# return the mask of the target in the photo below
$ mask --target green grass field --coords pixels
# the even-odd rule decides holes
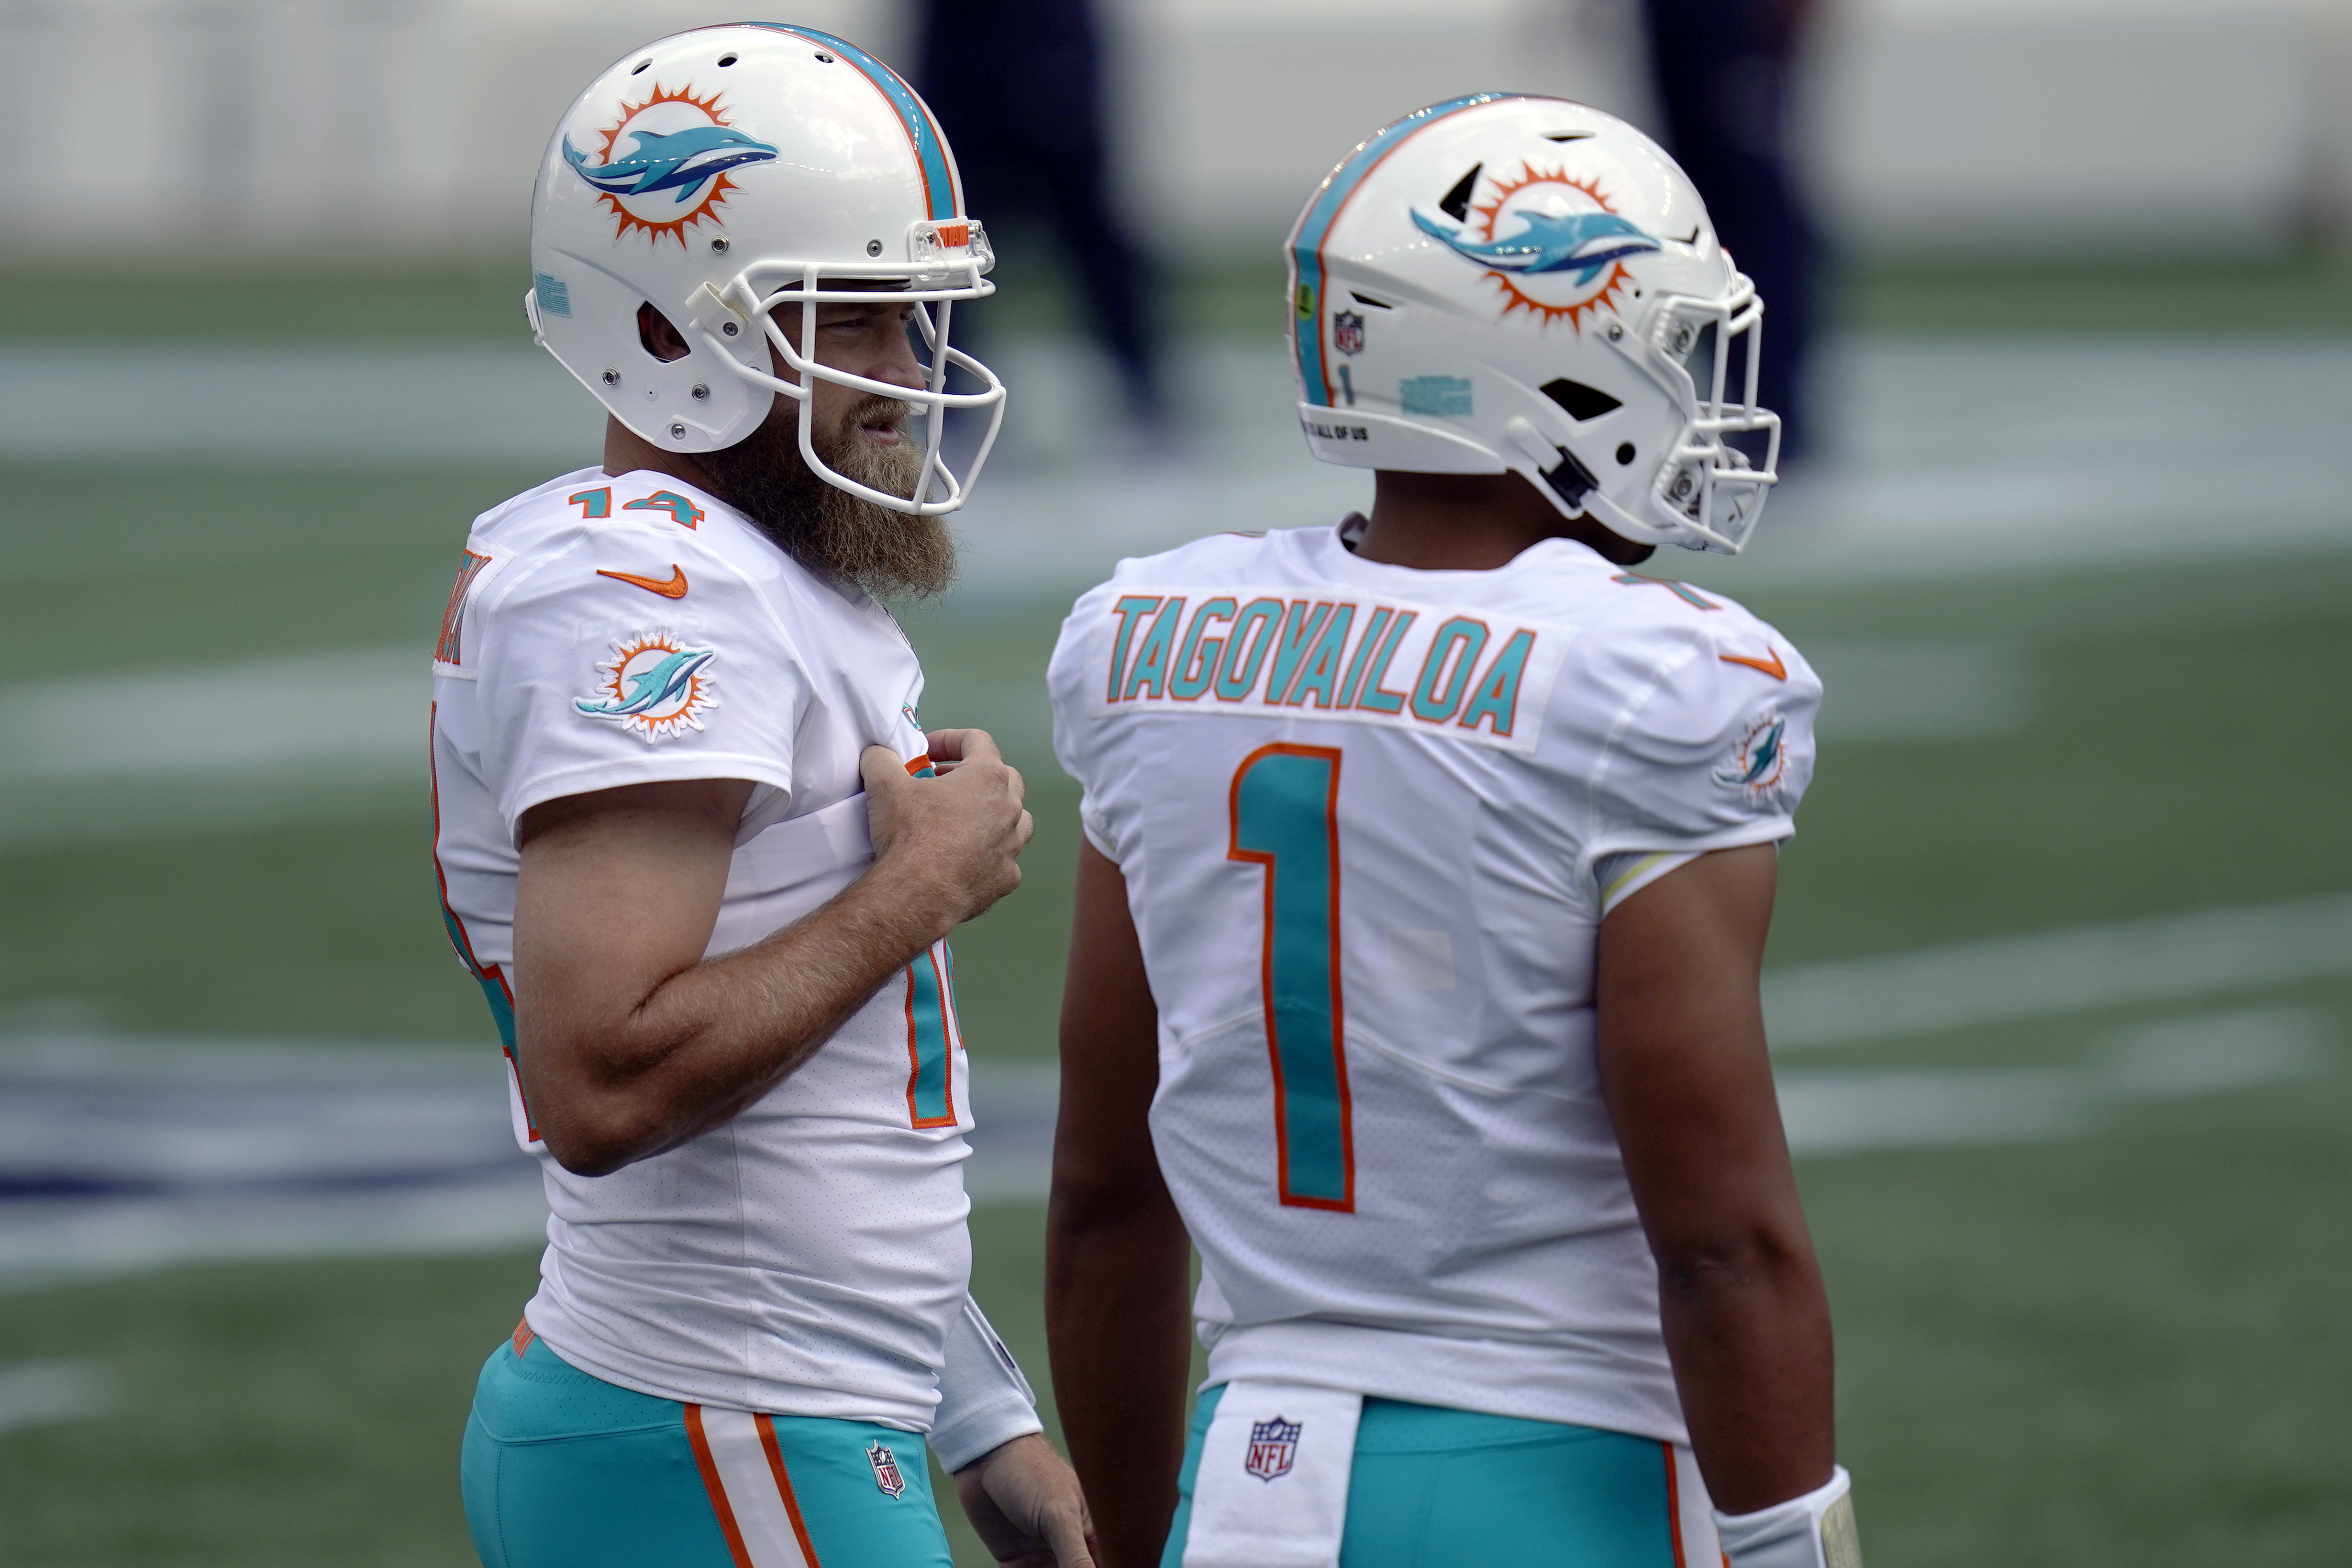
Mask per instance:
[[[1801,1170],[1839,1315],[1842,1442],[1873,1563],[2159,1568],[2340,1563],[2352,1521],[2352,1439],[2340,1412],[2352,1376],[2351,1079],[2342,1075],[2116,1111],[2073,1140],[1814,1159]],[[1937,743],[1829,744],[1785,865],[1772,961],[1794,963],[2352,886],[2351,741],[2341,661],[2352,639],[2352,552],[1744,596],[1798,641],[1993,639],[2023,650],[2040,704],[2016,734]],[[0,1562],[25,1566],[468,1564],[455,1450],[475,1371],[533,1287],[534,1257],[217,1266],[0,1296],[0,1360],[90,1356],[118,1370],[126,1403],[109,1418],[0,1435]],[[360,1038],[483,1040],[488,1022],[439,933],[421,792],[381,784],[247,826],[0,851],[0,1007],[82,998],[121,1028]],[[70,649],[79,674],[431,637],[467,517],[539,475],[492,468],[389,472],[69,470],[22,462],[0,469],[0,542],[19,651]],[[975,1056],[1050,1055],[1074,842],[1074,792],[1042,749],[1038,678],[1063,604],[972,597],[909,617],[932,674],[926,721],[1002,727],[1030,779],[1040,826],[1024,889],[957,938],[966,1027]],[[2075,1063],[2110,1031],[2163,1010],[2114,1012],[1824,1053],[1822,1065]],[[976,1215],[977,1292],[1043,1389],[1040,1206],[999,1205]],[[2294,1002],[2352,1017],[2352,983],[2321,982],[2221,999]],[[223,692],[221,722],[267,709],[268,691]]]

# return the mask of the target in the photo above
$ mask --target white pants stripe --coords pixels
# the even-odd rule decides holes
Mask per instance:
[[[738,1568],[819,1568],[771,1422],[765,1415],[687,1405],[686,1424],[721,1528]]]
[[[1683,1568],[1727,1568],[1714,1525],[1712,1505],[1690,1447],[1663,1443],[1664,1447],[1675,1566]]]

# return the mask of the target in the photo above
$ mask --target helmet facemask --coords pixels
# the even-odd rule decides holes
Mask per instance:
[[[984,275],[994,258],[979,224],[971,223],[967,258],[946,260],[935,241],[927,258],[921,233],[915,237],[916,265],[878,261],[864,265],[761,261],[740,273],[721,289],[705,285],[690,301],[698,309],[688,326],[732,374],[750,384],[797,400],[799,453],[813,473],[852,495],[893,510],[927,517],[961,508],[985,463],[1002,423],[1006,387],[980,360],[950,343],[952,305],[957,301],[985,299],[995,290]],[[840,473],[820,456],[814,442],[814,380],[912,405],[926,423],[924,455],[911,498],[893,495]],[[823,306],[846,304],[913,305],[913,318],[929,357],[924,386],[912,388],[862,376],[819,363],[814,347],[818,311]],[[959,478],[941,456],[947,409],[987,408],[990,421],[971,460]],[[732,344],[754,322],[798,381],[788,381],[743,361]],[[950,369],[960,369],[984,384],[978,393],[953,393],[945,388]],[[777,317],[781,309],[798,308],[798,340]]]
[[[1736,274],[1733,291],[1715,300],[1670,295],[1658,301],[1642,351],[1633,355],[1682,405],[1685,432],[1657,468],[1648,505],[1685,548],[1738,554],[1758,521],[1769,489],[1778,481],[1780,419],[1758,403],[1764,308],[1748,279]],[[1760,465],[1726,437],[1762,434],[1765,447]],[[1734,359],[1743,362],[1738,399],[1727,399],[1727,384]]]

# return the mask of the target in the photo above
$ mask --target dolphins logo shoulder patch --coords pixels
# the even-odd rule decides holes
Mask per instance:
[[[690,86],[673,93],[656,83],[652,96],[641,103],[623,104],[617,122],[603,131],[594,161],[565,137],[562,149],[566,163],[601,198],[616,218],[615,239],[640,229],[656,244],[666,235],[685,245],[684,229],[707,218],[718,224],[717,210],[735,184],[727,172],[746,164],[775,160],[778,149],[730,125],[720,106],[720,94],[695,98]]]
[[[650,743],[678,737],[686,729],[702,731],[701,715],[717,706],[710,667],[717,656],[715,649],[692,647],[666,629],[637,633],[613,643],[614,658],[598,664],[599,680],[591,697],[574,700],[574,710],[583,716],[616,722],[636,732]]]
[[[1787,770],[1786,721],[1777,711],[1767,710],[1751,725],[1733,752],[1727,765],[1710,775],[1717,784],[1759,795],[1779,787]]]
[[[1525,163],[1515,180],[1490,179],[1491,198],[1482,205],[1470,203],[1482,170],[1473,169],[1440,205],[1444,217],[1412,209],[1414,226],[1461,258],[1481,267],[1504,294],[1502,316],[1524,310],[1544,326],[1563,318],[1580,331],[1582,317],[1606,304],[1613,308],[1619,288],[1629,279],[1628,259],[1662,249],[1660,242],[1617,212],[1597,180],[1573,176],[1564,168],[1544,169]]]

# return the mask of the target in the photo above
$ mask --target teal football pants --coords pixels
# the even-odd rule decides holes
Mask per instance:
[[[1701,1568],[1678,1549],[1674,1449],[1670,1444],[1596,1429],[1367,1397],[1363,1402],[1348,1493],[1339,1568],[1454,1568],[1473,1563],[1527,1568]],[[1204,1391],[1194,1411],[1180,1480],[1180,1500],[1160,1568],[1180,1568],[1203,1443],[1223,1386]]]
[[[950,1568],[951,1560],[930,1491],[925,1440],[917,1435],[857,1421],[749,1414],[687,1405],[616,1387],[570,1365],[522,1329],[484,1364],[463,1445],[461,1480],[469,1529],[484,1568]]]

